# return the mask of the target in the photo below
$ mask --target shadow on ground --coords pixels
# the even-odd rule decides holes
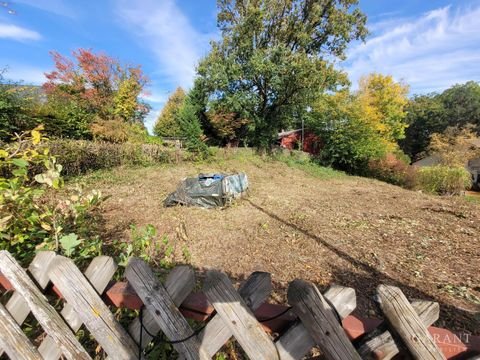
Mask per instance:
[[[371,306],[374,301],[377,286],[381,284],[391,285],[399,287],[405,294],[409,300],[416,299],[428,300],[438,302],[440,306],[440,318],[435,325],[457,331],[466,331],[472,334],[480,335],[480,312],[475,312],[467,311],[451,305],[424,292],[414,287],[404,283],[377,269],[355,258],[338,248],[334,246],[327,240],[302,228],[297,225],[285,220],[274,213],[255,203],[248,199],[245,199],[251,206],[269,216],[273,219],[299,232],[312,239],[354,266],[360,271],[359,273],[350,271],[346,271],[331,264],[331,272],[335,283],[344,286],[348,286],[354,288],[357,293],[357,308],[355,312],[359,315],[364,316],[370,311],[372,315],[378,315],[378,310]]]

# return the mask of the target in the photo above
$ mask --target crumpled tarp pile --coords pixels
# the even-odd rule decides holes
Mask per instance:
[[[207,208],[223,207],[228,205],[235,199],[244,195],[248,188],[248,179],[246,173],[239,173],[230,175],[222,174],[201,174],[197,177],[184,179],[178,186],[176,191],[167,196],[164,202],[164,206],[173,206],[178,205],[197,206]]]

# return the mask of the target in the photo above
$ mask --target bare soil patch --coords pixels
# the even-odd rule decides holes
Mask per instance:
[[[458,198],[439,197],[406,190],[378,181],[363,178],[346,176],[323,179],[277,161],[266,162],[253,158],[223,160],[213,164],[184,164],[173,166],[132,169],[119,169],[87,176],[91,186],[113,196],[105,203],[106,228],[111,238],[129,240],[128,224],[155,225],[160,234],[167,234],[179,254],[185,245],[190,251],[192,264],[199,271],[212,267],[228,272],[233,278],[242,279],[257,270],[270,272],[276,285],[276,293],[273,300],[284,301],[287,283],[296,278],[308,279],[325,289],[331,282],[354,287],[357,291],[357,314],[376,317],[375,288],[379,283],[398,285],[411,298],[431,299],[440,303],[442,314],[437,326],[480,335],[480,205]],[[249,196],[226,209],[210,210],[184,207],[164,208],[162,202],[182,178],[210,171],[236,172],[243,171],[248,174],[251,186]]]

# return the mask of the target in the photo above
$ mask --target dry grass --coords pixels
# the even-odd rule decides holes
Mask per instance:
[[[438,326],[480,334],[480,276],[478,271],[480,262],[480,204],[468,202],[461,198],[440,197],[414,192],[373,180],[320,171],[312,172],[310,168],[290,166],[278,161],[266,162],[254,156],[239,156],[206,164],[191,164],[133,169],[118,169],[93,174],[82,179],[111,196],[106,205],[106,226],[109,237],[129,239],[128,225],[132,223],[139,225],[154,224],[161,234],[167,234],[179,253],[185,245],[191,253],[191,263],[199,270],[210,267],[222,269],[239,280],[256,270],[271,272],[277,290],[274,300],[283,301],[287,283],[296,277],[313,281],[323,288],[332,283],[352,286],[357,290],[358,300],[357,313],[375,317],[376,306],[373,300],[376,286],[381,282],[398,285],[411,298],[433,299],[441,304],[442,314]],[[226,210],[210,210],[183,207],[164,208],[161,203],[183,177],[211,171],[233,172],[242,170],[248,174],[251,185],[250,195]]]

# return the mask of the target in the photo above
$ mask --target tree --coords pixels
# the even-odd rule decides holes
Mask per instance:
[[[377,131],[389,146],[390,152],[397,148],[397,141],[405,137],[405,130],[408,126],[405,119],[407,114],[405,108],[408,102],[407,96],[408,92],[408,86],[398,82],[395,82],[392,76],[374,73],[360,79],[359,84],[359,90],[357,96],[365,121],[370,123],[373,129]]]
[[[45,107],[46,117],[55,119],[54,126],[58,136],[77,137],[87,137],[94,122],[112,121],[116,119],[131,124],[143,124],[143,120],[150,108],[139,98],[148,80],[143,74],[140,67],[124,66],[115,59],[105,54],[95,54],[90,50],[80,49],[73,52],[73,60],[66,57],[56,52],[51,52],[55,65],[55,70],[46,74],[47,82],[43,85],[48,101]],[[51,124],[46,123],[47,132]]]
[[[154,126],[153,130],[155,135],[163,137],[177,137],[181,135],[181,131],[180,126],[178,119],[178,114],[180,109],[183,105],[186,95],[184,90],[179,86],[170,96],[167,101],[160,114]]]
[[[407,115],[406,120],[408,126],[405,132],[405,138],[400,141],[400,145],[403,151],[413,159],[415,159],[425,153],[430,142],[431,136],[435,133],[442,133],[448,125],[448,119],[446,118],[444,105],[437,94],[430,94],[428,95],[414,96],[409,102],[406,108]]]
[[[38,88],[31,86],[25,86],[18,83],[7,81],[3,76],[6,70],[0,70],[0,140],[10,140],[14,133],[20,133],[24,131],[29,130],[35,127],[37,123],[36,109],[40,106]]]
[[[314,130],[321,139],[322,143],[320,159],[324,165],[332,166],[350,173],[363,174],[367,172],[368,162],[373,159],[381,159],[387,152],[387,143],[376,129],[372,126],[371,122],[366,121],[361,105],[356,97],[347,91],[343,91],[333,94],[325,94],[315,102],[306,124],[310,129]]]
[[[407,107],[407,122],[409,126],[406,131],[406,138],[400,142],[402,149],[413,158],[421,157],[426,151],[431,139],[432,135],[436,133],[443,133],[449,126],[454,127],[463,128],[472,124],[475,132],[480,135],[480,85],[472,80],[464,84],[455,85],[440,94],[432,94],[419,96],[415,96],[409,103]]]
[[[180,128],[180,134],[186,138],[186,148],[190,151],[195,152],[201,159],[208,154],[208,148],[204,140],[205,140],[202,128],[199,120],[195,112],[195,107],[189,97],[186,97],[184,102],[179,110],[178,115],[178,121]]]
[[[438,156],[441,164],[452,167],[464,167],[467,161],[480,156],[480,152],[478,148],[472,141],[476,140],[477,136],[472,125],[467,125],[463,128],[455,127],[449,127],[442,133],[436,133],[432,135],[428,149],[429,153]]]
[[[480,85],[474,81],[469,81],[464,84],[458,84],[446,90],[439,96],[445,109],[445,115],[448,122],[449,126],[456,126],[463,127],[469,124],[473,124],[477,133],[480,133]]]
[[[222,141],[222,145],[226,145],[229,146],[233,144],[238,144],[239,139],[241,134],[245,132],[246,126],[250,121],[247,119],[241,119],[238,113],[229,112],[225,110],[219,109],[217,110],[213,110],[207,113],[208,118],[210,123],[214,129],[217,137]]]
[[[347,81],[345,74],[335,69],[332,62],[334,58],[344,58],[347,44],[354,39],[364,39],[367,32],[365,26],[366,18],[357,7],[358,0],[336,0],[326,1],[304,0],[219,0],[218,24],[222,34],[222,39],[212,44],[212,50],[201,62],[198,67],[198,74],[202,81],[209,103],[208,108],[222,107],[238,115],[238,119],[248,119],[252,121],[250,135],[254,145],[264,148],[271,147],[279,130],[291,124],[294,119],[301,117],[319,94],[326,90],[333,90],[339,85],[345,85]]]

